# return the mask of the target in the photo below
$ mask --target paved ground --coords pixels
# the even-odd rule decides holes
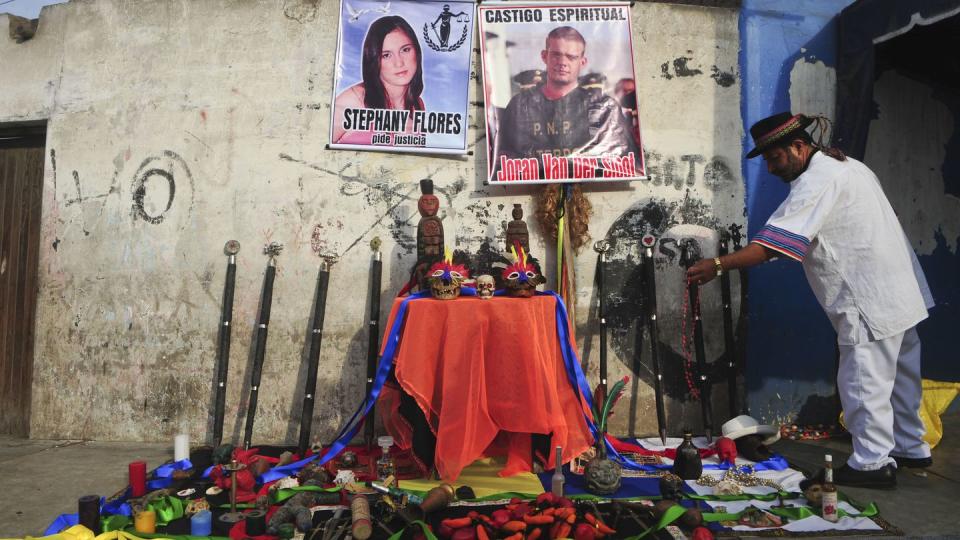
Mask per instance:
[[[40,535],[59,514],[77,512],[77,498],[89,494],[112,496],[127,484],[127,464],[132,461],[145,460],[151,469],[172,458],[172,444],[29,440],[8,438],[0,438],[0,538]]]
[[[172,444],[26,440],[0,437],[0,538],[40,535],[57,515],[77,511],[77,498],[86,494],[112,495],[126,485],[128,462],[145,459],[151,469],[172,457]],[[860,502],[877,502],[884,518],[901,529],[910,537],[960,537],[960,412],[944,416],[945,438],[934,451],[935,464],[923,478],[908,470],[898,475],[899,487],[896,491],[878,491],[859,489],[844,489],[848,494]],[[835,462],[843,463],[850,451],[849,439],[812,442],[781,441],[774,448],[799,467],[815,470],[821,465],[826,448],[834,455]]]
[[[960,538],[960,413],[952,413],[942,418],[945,431],[943,441],[933,450],[934,466],[928,469],[925,477],[916,475],[917,470],[905,469],[898,472],[898,489],[891,491],[884,491],[850,488],[841,488],[850,496],[861,503],[874,502],[878,505],[882,517],[902,530],[908,537],[947,537]],[[835,463],[843,464],[852,451],[849,439],[832,439],[825,441],[806,442],[780,441],[773,447],[798,467],[813,471],[822,467],[823,455],[829,451],[832,455]]]

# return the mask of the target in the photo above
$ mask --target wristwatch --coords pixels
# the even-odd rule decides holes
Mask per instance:
[[[721,276],[723,273],[723,269],[720,258],[716,256],[713,260],[716,272],[716,276]]]

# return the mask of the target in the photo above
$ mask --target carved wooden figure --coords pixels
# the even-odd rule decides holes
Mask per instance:
[[[529,253],[529,234],[527,225],[523,219],[523,210],[521,204],[514,203],[512,212],[513,220],[508,223],[506,229],[506,238],[505,243],[507,253],[517,242],[523,247],[525,252]]]
[[[432,264],[443,259],[444,255],[444,235],[442,222],[437,215],[439,208],[439,198],[433,194],[433,182],[429,179],[420,180],[421,195],[418,201],[418,210],[421,216],[417,229],[417,262],[414,271],[416,282],[420,290],[429,289],[426,273]]]
[[[420,181],[421,195],[418,201],[418,208],[421,218],[418,224],[417,235],[417,251],[418,259],[423,259],[427,257],[443,258],[444,236],[442,221],[437,216],[439,205],[439,199],[433,193],[433,180],[425,179]]]

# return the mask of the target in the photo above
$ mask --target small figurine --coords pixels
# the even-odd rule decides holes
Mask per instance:
[[[495,284],[493,276],[486,274],[476,277],[476,287],[477,295],[482,299],[489,299],[494,296]]]
[[[541,284],[546,282],[545,278],[541,275],[535,266],[529,261],[529,257],[527,253],[519,243],[515,243],[513,247],[512,252],[515,262],[504,269],[502,273],[502,277],[509,296],[516,297],[532,297],[536,291],[536,287]]]
[[[506,249],[509,251],[518,242],[526,252],[529,252],[529,234],[527,225],[523,219],[523,210],[521,204],[514,203],[512,213],[513,220],[508,223],[506,229]]]
[[[453,263],[451,254],[448,250],[443,260],[434,264],[427,273],[430,290],[433,297],[439,299],[443,300],[456,299],[460,294],[460,289],[464,281],[469,277],[468,272],[465,266]]]
[[[678,476],[672,473],[664,471],[660,476],[658,483],[662,500],[668,500],[677,502],[681,500],[683,489],[683,480]]]
[[[426,257],[438,257],[443,256],[444,234],[442,221],[437,216],[439,205],[439,198],[433,193],[434,189],[432,180],[425,179],[420,181],[421,196],[418,201],[418,210],[421,216],[417,232],[417,254],[419,259]]]

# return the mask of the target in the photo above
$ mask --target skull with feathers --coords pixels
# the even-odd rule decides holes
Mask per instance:
[[[515,262],[505,268],[502,273],[502,277],[508,295],[514,297],[530,297],[534,295],[537,286],[546,281],[529,259],[529,255],[525,252],[519,242],[514,242],[512,253]]]
[[[460,295],[460,289],[464,281],[470,276],[465,266],[453,263],[450,251],[446,249],[444,260],[435,263],[428,271],[428,279],[431,293],[434,298],[445,300],[454,299]]]

